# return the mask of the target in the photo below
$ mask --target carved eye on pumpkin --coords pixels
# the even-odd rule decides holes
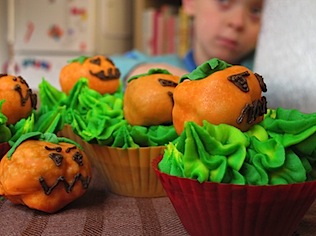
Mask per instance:
[[[70,61],[70,63],[63,67],[60,73],[60,84],[63,91],[68,94],[78,80],[83,77],[88,79],[88,84],[90,88],[95,90],[103,94],[108,93],[112,93],[116,92],[120,84],[120,71],[115,65],[111,59],[102,55],[97,55],[93,57],[80,57]]]
[[[60,166],[62,163],[63,158],[64,158],[62,154],[61,155],[62,149],[61,147],[51,147],[45,146],[45,149],[48,150],[52,150],[56,151],[54,152],[49,153],[49,157],[52,159],[56,166]],[[73,160],[80,166],[84,165],[83,164],[83,156],[79,151],[75,151],[75,152],[72,157]],[[67,148],[65,152],[68,153],[70,153],[71,150],[77,149],[77,147],[76,146],[72,146],[74,147]]]

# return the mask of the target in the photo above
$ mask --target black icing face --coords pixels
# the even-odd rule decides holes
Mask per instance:
[[[47,150],[51,150],[54,152],[49,153],[49,157],[53,160],[56,166],[59,167],[62,163],[64,157],[61,153],[62,151],[62,147],[51,147],[45,146],[46,151]],[[82,162],[83,156],[78,150],[76,146],[72,146],[74,147],[68,148],[65,151],[65,152],[70,154],[70,153],[72,150],[76,150],[72,156],[72,158],[79,166],[83,166],[83,160]]]
[[[108,58],[103,56],[97,56],[90,59],[85,62],[88,67],[89,67],[89,73],[93,76],[97,77],[99,79],[104,81],[106,80],[119,79],[120,77],[120,72],[118,68],[117,69],[111,59]]]
[[[267,103],[266,99],[263,95],[260,99],[257,99],[245,105],[236,121],[237,124],[241,124],[245,118],[247,119],[247,123],[249,124],[253,124],[256,120],[259,117],[263,116],[267,111]],[[251,89],[248,84],[247,80],[251,75],[246,69],[245,71],[235,74],[233,74],[227,77],[228,81],[232,82],[239,90],[245,93],[250,93]],[[254,75],[258,82],[260,86],[260,88],[262,92],[266,92],[267,90],[266,86],[263,79],[259,74],[255,73],[254,74]]]
[[[61,146],[57,146],[51,147],[45,146],[45,150],[49,151],[48,156],[54,163],[57,168],[70,168],[72,164],[80,167],[79,170],[80,172],[80,168],[84,168],[83,156],[79,150],[76,146],[69,147],[64,151]],[[67,181],[67,176],[58,176],[53,185],[49,186],[46,179],[42,175],[39,179],[39,181],[43,190],[46,195],[49,195],[59,184],[63,185],[66,192],[69,193],[71,192],[75,184],[80,181],[82,185],[83,189],[87,189],[89,185],[91,177],[89,176],[84,177],[82,173],[78,172],[73,176],[70,177],[74,179],[71,182]],[[66,158],[70,158],[73,160],[70,162],[67,161],[67,164],[63,165]],[[65,175],[66,175],[67,171],[65,171]]]

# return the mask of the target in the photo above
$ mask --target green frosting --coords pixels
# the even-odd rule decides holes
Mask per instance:
[[[190,73],[185,75],[180,78],[180,82],[182,82],[186,79],[193,80],[198,80],[203,79],[212,74],[218,71],[220,71],[232,66],[232,65],[216,58],[213,58],[209,60],[200,65]]]
[[[131,81],[140,77],[141,77],[154,74],[171,74],[168,70],[159,68],[151,68],[153,69],[148,69],[150,70],[146,73],[141,74],[130,77],[127,82],[129,83]]]
[[[238,129],[232,126],[222,124],[218,125],[214,125],[205,121],[201,127],[193,122],[186,122],[183,133],[175,140],[167,145],[162,161],[157,165],[162,172],[172,175],[189,178],[196,179],[201,183],[206,181],[222,183],[244,184],[255,185],[272,185],[297,183],[316,179],[315,171],[316,151],[316,113],[304,114],[297,110],[279,108],[275,110],[269,110],[262,122],[253,126],[248,132],[242,132]]]
[[[10,130],[8,126],[6,125],[7,119],[7,117],[1,112],[2,110],[2,106],[5,101],[6,100],[0,100],[0,143],[9,141],[12,135]]]
[[[164,145],[178,137],[173,125],[163,125],[147,127],[139,126],[132,126],[124,119],[123,110],[123,92],[120,90],[113,94],[106,94],[102,95],[94,90],[88,88],[87,78],[81,78],[70,92],[69,96],[65,96],[58,91],[51,85],[40,86],[39,93],[42,99],[41,104],[49,110],[61,113],[65,124],[71,125],[73,132],[89,143],[104,145],[123,148],[132,148],[152,146],[159,146]],[[53,103],[49,101],[50,96],[58,99]],[[151,73],[158,73],[159,69],[154,69]],[[48,83],[45,79],[42,83]]]
[[[55,134],[59,131],[64,127],[66,109],[65,100],[67,96],[61,92],[56,89],[46,81],[44,78],[39,86],[39,88],[41,91],[39,98],[44,101],[38,110],[33,110],[31,114],[27,117],[20,120],[17,123],[9,125],[9,128],[12,135],[9,140],[9,143],[12,147],[22,135],[34,132],[46,133]],[[50,109],[57,103],[60,105],[54,109]]]
[[[78,63],[83,64],[85,60],[89,58],[90,57],[84,56],[79,56],[79,57],[66,61],[69,63],[76,62],[80,62]]]

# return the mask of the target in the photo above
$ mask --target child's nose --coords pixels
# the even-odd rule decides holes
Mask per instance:
[[[231,27],[238,31],[243,30],[244,27],[246,22],[246,11],[242,6],[238,6],[231,10],[228,21],[230,26]]]

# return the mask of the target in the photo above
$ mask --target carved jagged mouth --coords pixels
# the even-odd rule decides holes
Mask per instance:
[[[241,124],[245,117],[247,117],[247,122],[248,124],[252,124],[257,118],[267,113],[267,102],[265,97],[263,96],[259,101],[259,99],[254,101],[252,104],[246,104],[246,105],[242,110],[240,116],[236,119],[237,124]]]
[[[104,72],[104,70],[98,71],[100,72],[95,73],[91,71],[89,71],[90,74],[100,79],[106,81],[104,80],[108,80],[119,79],[120,75],[120,71],[116,68],[109,68],[107,71],[107,73]]]
[[[43,188],[44,193],[47,195],[51,194],[52,191],[57,187],[59,183],[62,183],[64,186],[66,192],[69,193],[71,192],[76,182],[80,181],[82,185],[83,189],[87,189],[90,183],[91,178],[90,176],[84,177],[83,177],[81,173],[77,173],[72,181],[73,182],[68,183],[64,176],[61,176],[57,178],[55,182],[52,186],[48,186],[48,185],[43,177],[40,177],[39,180],[40,183],[42,188]]]

